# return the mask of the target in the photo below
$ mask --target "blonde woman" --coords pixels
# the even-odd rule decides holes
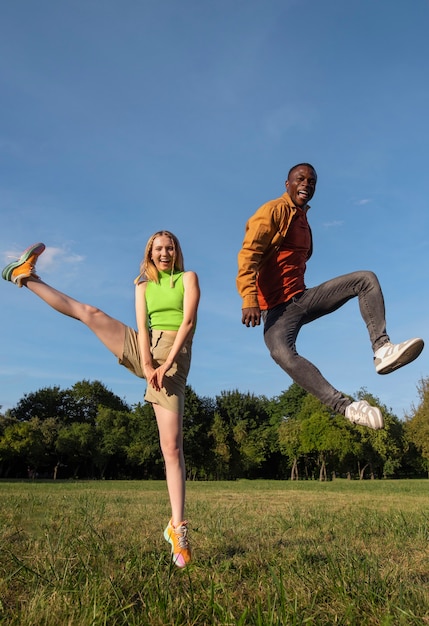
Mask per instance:
[[[83,322],[118,359],[120,363],[136,375],[147,380],[145,400],[152,404],[157,421],[161,448],[165,464],[166,478],[172,513],[171,518],[164,532],[164,537],[171,545],[173,562],[179,567],[184,567],[191,561],[191,550],[188,537],[188,523],[185,519],[185,468],[183,450],[183,418],[186,381],[190,366],[192,344],[200,295],[198,277],[194,271],[185,271],[182,251],[177,237],[169,231],[163,230],[153,234],[148,241],[138,277],[135,281],[135,300],[137,332],[94,306],[82,303],[55,289],[41,280],[35,272],[36,261],[46,248],[41,242],[26,249],[18,261],[12,262],[3,269],[2,277],[20,287],[24,286],[58,312]]]

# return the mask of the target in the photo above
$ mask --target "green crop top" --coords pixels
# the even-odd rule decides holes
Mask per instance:
[[[183,320],[183,305],[184,297],[183,272],[177,272],[172,275],[168,272],[159,271],[159,283],[148,281],[146,287],[145,296],[148,318],[149,328],[156,330],[178,330]],[[174,287],[171,287],[171,277],[173,280]]]

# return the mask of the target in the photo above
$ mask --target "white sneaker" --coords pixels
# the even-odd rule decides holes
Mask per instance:
[[[346,407],[345,417],[355,424],[368,427],[377,430],[383,428],[384,422],[381,412],[379,408],[370,406],[368,402],[364,400],[356,401]]]
[[[389,342],[385,344],[374,353],[374,362],[377,374],[387,374],[411,362],[419,356],[423,349],[424,343],[422,339],[418,338],[414,338],[398,344],[393,344]]]

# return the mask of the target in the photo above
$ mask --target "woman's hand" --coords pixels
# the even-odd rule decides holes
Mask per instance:
[[[163,381],[165,375],[171,367],[171,364],[167,362],[166,362],[155,369],[152,368],[152,372],[147,379],[148,383],[152,385],[152,386],[156,391],[160,391],[163,386]]]

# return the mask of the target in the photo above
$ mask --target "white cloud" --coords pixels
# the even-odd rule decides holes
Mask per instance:
[[[330,222],[326,222],[322,225],[326,228],[334,228],[342,226],[344,223],[344,221],[342,220],[334,220]]]
[[[72,252],[65,247],[61,248],[57,247],[47,247],[39,258],[37,264],[37,268],[49,272],[51,268],[55,267],[56,268],[66,265],[69,267],[82,263],[85,259],[85,257]],[[3,255],[6,264],[19,259],[23,252],[22,248],[19,250],[12,250],[6,251]]]
[[[64,247],[47,247],[38,261],[38,266],[40,269],[49,271],[54,265],[57,270],[60,265],[76,265],[84,261],[85,257],[74,253]]]

